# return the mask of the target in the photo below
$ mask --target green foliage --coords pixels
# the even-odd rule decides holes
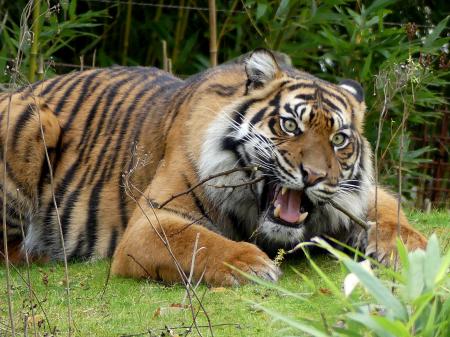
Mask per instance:
[[[366,134],[373,145],[377,143],[380,114],[384,112],[378,152],[380,176],[384,183],[397,187],[399,171],[403,174],[402,189],[408,191],[427,173],[417,168],[432,157],[433,147],[423,147],[412,137],[422,133],[425,124],[430,131],[438,126],[440,116],[449,94],[448,88],[450,63],[448,56],[449,30],[449,1],[441,0],[426,3],[421,0],[406,1],[385,0],[363,1],[337,0],[237,0],[229,1],[217,0],[218,62],[227,61],[260,46],[282,51],[291,56],[295,66],[332,82],[345,78],[357,79],[365,87],[368,110],[366,120]],[[209,67],[209,35],[207,2],[193,0],[173,1],[133,2],[132,12],[128,13],[127,1],[105,0],[53,0],[41,1],[40,32],[38,44],[39,54],[44,66],[39,76],[45,78],[75,69],[83,56],[84,65],[109,66],[116,64],[162,66],[162,40],[166,41],[174,73],[184,77]],[[21,20],[22,13],[31,13],[26,0],[8,1],[0,0],[0,20],[7,19],[0,27],[0,69],[8,70],[0,75],[0,83],[9,82],[14,60],[21,52],[23,56],[19,70],[21,74],[27,74],[30,66],[30,52],[33,39],[32,31],[35,24],[31,17]],[[132,23],[130,33],[125,30],[127,14],[131,13]],[[405,124],[401,121],[406,114]]]
[[[444,337],[450,335],[450,278],[448,272],[450,265],[450,250],[442,257],[437,237],[433,234],[430,238],[426,250],[419,250],[408,253],[402,242],[398,241],[399,257],[402,267],[399,271],[385,269],[385,273],[393,280],[390,284],[385,280],[375,276],[345,254],[333,248],[326,242],[320,239],[316,240],[316,245],[334,255],[345,268],[356,276],[366,290],[367,294],[360,293],[346,298],[343,307],[347,310],[338,315],[336,324],[323,324],[323,320],[291,319],[263,306],[259,307],[288,326],[292,336],[301,333],[319,337],[344,336],[410,337],[414,336],[433,337]],[[327,277],[307,254],[310,263],[322,278]],[[337,285],[333,285],[330,289],[336,297],[343,298]],[[328,278],[325,282],[331,282]],[[303,249],[307,252],[304,244]]]

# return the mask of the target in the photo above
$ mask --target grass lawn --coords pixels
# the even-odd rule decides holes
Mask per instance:
[[[152,282],[112,277],[102,297],[109,266],[109,261],[74,263],[69,265],[71,284],[71,307],[75,330],[72,336],[120,336],[124,335],[149,336],[178,336],[164,331],[166,326],[173,328],[190,325],[192,321],[190,310],[170,307],[183,301],[184,289],[181,285],[166,286]],[[203,297],[203,303],[213,325],[214,336],[283,336],[281,323],[273,322],[270,316],[254,307],[251,302],[260,303],[271,309],[292,317],[310,317],[319,320],[322,314],[329,322],[333,323],[333,318],[341,309],[337,300],[330,293],[324,282],[313,270],[304,258],[286,260],[282,265],[284,274],[278,285],[309,299],[302,301],[258,285],[249,285],[237,288],[208,288],[201,285],[196,292]],[[58,335],[67,335],[67,298],[65,294],[63,264],[48,264],[46,265],[33,265],[30,271],[32,287],[42,305],[36,308],[37,320],[44,320],[46,315],[52,329],[56,329]],[[436,211],[426,215],[419,212],[411,212],[410,218],[414,226],[426,234],[437,233],[443,249],[448,250],[450,239],[450,211]],[[24,315],[30,313],[28,288],[21,277],[26,278],[26,267],[21,267],[16,271],[12,271],[14,314],[16,326],[20,336],[24,335]],[[317,263],[340,287],[345,273],[333,259],[324,255],[320,255],[315,258]],[[0,296],[0,336],[4,336],[8,317],[8,310],[6,292],[5,268],[0,266],[1,291]],[[43,336],[46,331],[50,337],[50,328],[45,324],[41,324],[38,335]],[[313,282],[307,285],[293,269],[305,274]],[[205,317],[199,313],[198,324],[207,324]],[[28,322],[29,336],[34,336],[31,320]],[[202,335],[209,336],[207,329],[202,328]],[[183,336],[183,328],[174,331]],[[199,335],[194,330],[189,336]]]

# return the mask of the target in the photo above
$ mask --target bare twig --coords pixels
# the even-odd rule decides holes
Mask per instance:
[[[242,183],[229,185],[208,185],[208,186],[216,188],[235,188],[242,187],[255,184],[265,179],[266,178],[262,176],[257,178],[256,178]]]
[[[140,262],[135,259],[135,257],[130,254],[127,254],[127,256],[131,258],[133,261],[134,262],[146,273],[147,277],[151,279],[152,277],[150,273],[148,271]]]
[[[258,166],[247,166],[243,167],[239,167],[228,170],[211,175],[201,180],[196,184],[192,186],[188,189],[182,192],[173,195],[168,199],[161,203],[157,208],[160,209],[162,208],[175,199],[181,196],[186,195],[190,193],[197,188],[202,185],[211,180],[221,176],[226,176],[236,172],[244,171],[249,172],[254,172],[258,170]]]
[[[342,206],[332,199],[330,199],[329,202],[332,206],[346,215],[357,224],[362,227],[366,231],[370,229],[370,225],[352,213],[348,210],[342,207]]]
[[[10,93],[9,98],[7,111],[6,118],[6,132],[3,149],[3,158],[4,162],[3,169],[3,215],[3,239],[4,249],[6,276],[6,280],[8,307],[8,312],[10,321],[11,331],[11,336],[14,337],[15,333],[14,313],[12,299],[12,291],[11,284],[10,265],[8,251],[8,239],[6,223],[7,211],[7,206],[6,202],[7,198],[6,188],[7,184],[7,170],[6,166],[7,158],[8,144],[10,121],[10,115],[12,100],[12,93]]]
[[[26,265],[27,278],[29,294],[29,298],[31,311],[33,326],[34,332],[34,336],[37,337],[37,331],[35,315],[33,301],[33,291],[31,283],[29,257],[27,249],[22,249],[24,250]],[[22,238],[23,241],[25,241],[25,233],[22,218],[22,214],[20,210],[19,211],[19,219]],[[17,199],[19,199],[19,189],[17,189]]]
[[[160,230],[156,229],[156,228],[150,219],[142,206],[135,196],[133,191],[134,187],[131,183],[131,177],[135,170],[140,167],[139,157],[129,171],[124,174],[124,178],[125,190],[127,194],[136,204],[139,208],[149,224],[162,242],[174,263],[176,269],[179,274],[184,286],[188,289],[187,293],[190,305],[191,313],[193,319],[193,323],[199,336],[203,336],[196,320],[196,316],[193,305],[193,297],[197,300],[202,311],[206,318],[211,336],[214,336],[210,318],[201,300],[198,296],[192,284],[188,282],[188,278],[184,272],[183,268],[171,249],[170,243],[163,227],[158,218],[154,208],[150,200],[146,199],[157,221]],[[135,147],[131,156],[135,156]]]
[[[68,262],[61,220],[55,194],[54,178],[52,164],[49,155],[42,123],[39,105],[37,103],[36,98],[32,93],[32,97],[34,101],[34,107],[30,105],[30,108],[34,110],[36,106],[38,111],[34,111],[37,113],[40,130],[40,135],[43,142],[44,149],[46,161],[48,168],[49,175],[50,181],[50,186],[52,197],[53,204],[55,208],[56,218],[59,232],[61,248],[62,248],[64,265],[65,286],[67,301],[68,325],[68,336],[70,337],[72,334],[72,315],[71,311],[70,290],[70,283],[68,267]],[[33,92],[33,88],[30,86],[31,91]]]

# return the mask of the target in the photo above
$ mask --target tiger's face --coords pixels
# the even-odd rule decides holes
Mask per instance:
[[[338,86],[291,69],[282,71],[268,51],[257,51],[247,60],[246,69],[248,78],[246,98],[237,104],[227,108],[225,112],[227,128],[223,135],[222,149],[233,155],[237,163],[242,166],[255,165],[264,181],[252,190],[254,201],[257,194],[258,219],[255,232],[266,241],[283,244],[294,244],[308,237],[348,225],[348,220],[327,203],[332,199],[345,204],[357,214],[362,214],[365,210],[366,192],[369,188],[371,173],[370,150],[362,134],[362,122],[365,108],[361,86],[354,81],[344,81]],[[248,202],[241,198],[236,208],[243,207],[243,211],[234,212],[250,214],[252,195],[247,191]]]

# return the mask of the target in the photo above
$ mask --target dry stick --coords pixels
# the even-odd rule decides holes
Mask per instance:
[[[35,317],[33,301],[32,287],[31,283],[29,258],[27,248],[26,250],[26,246],[24,250],[25,256],[26,266],[27,278],[29,293],[29,297],[31,308],[32,319],[33,323],[34,333],[35,337],[37,337],[37,330]],[[22,214],[19,209],[19,220],[22,238],[25,243],[25,235],[23,223],[22,218]],[[17,189],[17,198],[19,201],[19,189]]]
[[[30,55],[29,75],[28,78],[31,83],[35,81],[35,75],[37,67],[37,60],[39,44],[40,26],[40,16],[41,0],[34,0],[33,17],[33,37]]]
[[[198,245],[200,234],[201,233],[197,233],[195,243],[194,241],[194,246],[193,250],[191,263],[189,276],[187,282],[190,284],[192,284],[192,280],[194,272],[195,267],[195,263],[196,257],[199,251],[203,249],[205,247],[200,247],[202,248],[198,249]],[[187,294],[186,292],[183,298],[182,302],[183,306],[186,300]],[[189,291],[187,288],[186,291]]]
[[[210,319],[201,301],[193,288],[191,284],[187,283],[187,277],[184,272],[179,262],[175,256],[170,246],[170,244],[164,229],[159,220],[156,213],[154,207],[150,201],[149,204],[161,230],[162,234],[157,230],[150,219],[145,211],[142,206],[136,198],[133,192],[130,188],[130,176],[138,166],[138,161],[135,166],[135,167],[130,170],[125,177],[124,181],[125,185],[125,190],[126,192],[138,206],[142,213],[161,241],[167,250],[172,259],[179,274],[185,287],[189,287],[192,289],[192,293],[197,300],[207,320],[210,330],[211,336],[214,336],[211,325]],[[197,323],[195,319],[195,313],[193,307],[192,297],[190,292],[188,292],[188,295],[191,311],[192,316],[194,320],[194,324],[199,335],[203,336],[201,333]]]
[[[92,68],[95,68],[96,58],[96,50],[98,49],[94,49],[92,59]]]
[[[7,177],[6,170],[7,155],[8,141],[9,135],[10,117],[10,113],[12,101],[12,93],[9,94],[9,99],[6,118],[6,136],[4,141],[3,154],[4,163],[3,168],[3,215],[3,233],[4,253],[5,257],[6,277],[6,281],[8,304],[8,311],[11,327],[11,336],[15,337],[15,328],[13,312],[12,294],[11,283],[10,267],[8,249],[8,240],[6,222],[6,218],[7,214],[6,209],[6,202],[7,194],[6,196],[7,183],[6,179]]]
[[[385,115],[386,115],[388,107],[388,99],[387,94],[388,96],[387,89],[388,83],[386,82],[383,88],[384,101],[382,111],[381,111],[378,123],[377,138],[376,142],[374,159],[375,173],[375,206],[374,204],[375,210],[375,251],[378,255],[378,229],[379,231],[378,224],[378,177],[379,167],[378,163],[379,147],[381,139],[381,134]]]
[[[48,318],[47,314],[44,308],[35,291],[31,288],[30,287],[31,291],[44,316],[46,322],[50,329],[51,326]],[[14,265],[15,264],[10,264],[10,265],[12,268],[18,275],[27,286],[27,287],[31,286],[30,285],[25,278],[20,272]],[[0,257],[1,255],[4,259],[5,258],[5,254],[4,253],[0,251]]]
[[[65,281],[66,285],[65,289],[66,289],[68,317],[68,336],[70,337],[72,334],[72,316],[71,312],[70,289],[70,282],[69,278],[67,257],[62,227],[60,216],[55,194],[54,180],[53,171],[50,159],[48,152],[44,133],[39,106],[36,101],[36,98],[33,94],[33,98],[36,108],[37,106],[37,112],[40,129],[40,132],[44,147],[46,160],[49,171],[50,183],[51,190],[52,194],[53,203],[55,208],[56,216],[59,231],[60,241],[63,253],[64,267]],[[32,106],[29,107],[34,110]],[[33,88],[30,89],[33,90]]]
[[[195,189],[209,181],[218,177],[222,176],[226,176],[236,172],[243,171],[247,171],[253,172],[258,170],[258,166],[247,166],[243,167],[240,167],[228,170],[215,174],[209,176],[201,180],[196,184],[192,186],[188,189],[182,192],[173,195],[169,198],[160,204],[159,204],[157,208],[160,209],[162,208],[175,199],[181,196],[186,195],[193,191]]]
[[[208,185],[208,186],[216,188],[236,188],[245,186],[252,185],[264,180],[266,178],[263,176],[256,178],[242,183],[230,185]]]
[[[209,17],[210,39],[210,62],[212,67],[218,66],[217,65],[217,32],[216,15],[217,17],[216,9],[216,5],[215,0],[210,0],[208,1],[209,7]]]
[[[165,331],[168,329],[166,328],[160,328],[156,329],[151,329],[150,332],[148,331],[140,333],[130,334],[124,335],[120,335],[120,337],[135,337],[140,336],[147,335],[153,331]],[[214,327],[233,326],[237,328],[241,328],[241,324],[239,323],[219,323],[217,324],[213,324],[212,327]],[[171,327],[172,330],[187,329],[189,329],[193,327],[191,326],[183,325],[181,326]],[[207,325],[199,325],[200,328],[206,328],[209,326]]]
[[[135,197],[132,191],[129,190],[129,195],[135,202],[138,206],[141,211],[160,239],[163,244],[166,248],[173,261],[178,272],[186,288],[187,287],[191,287],[193,286],[186,282],[187,278],[182,268],[177,259],[172,251],[168,240],[164,230],[157,217],[157,220],[162,233],[164,234],[165,238],[162,237],[161,233],[158,232],[142,207]],[[192,297],[190,292],[188,292],[188,296],[192,315],[193,319],[195,316],[195,312],[193,310]],[[203,304],[199,301],[200,306],[201,306],[210,327],[211,325],[210,319],[206,312],[206,309],[204,309]],[[195,319],[194,320],[194,324],[199,335],[202,336],[197,323]],[[198,300],[198,296],[196,294],[195,289],[191,289],[194,295]],[[213,332],[211,327],[210,332],[213,337]],[[151,207],[154,213],[155,212],[153,207]]]
[[[332,199],[330,199],[329,202],[334,208],[340,211],[346,215],[357,224],[362,227],[366,231],[370,229],[370,225],[352,213],[348,210],[342,207],[342,206]]]

